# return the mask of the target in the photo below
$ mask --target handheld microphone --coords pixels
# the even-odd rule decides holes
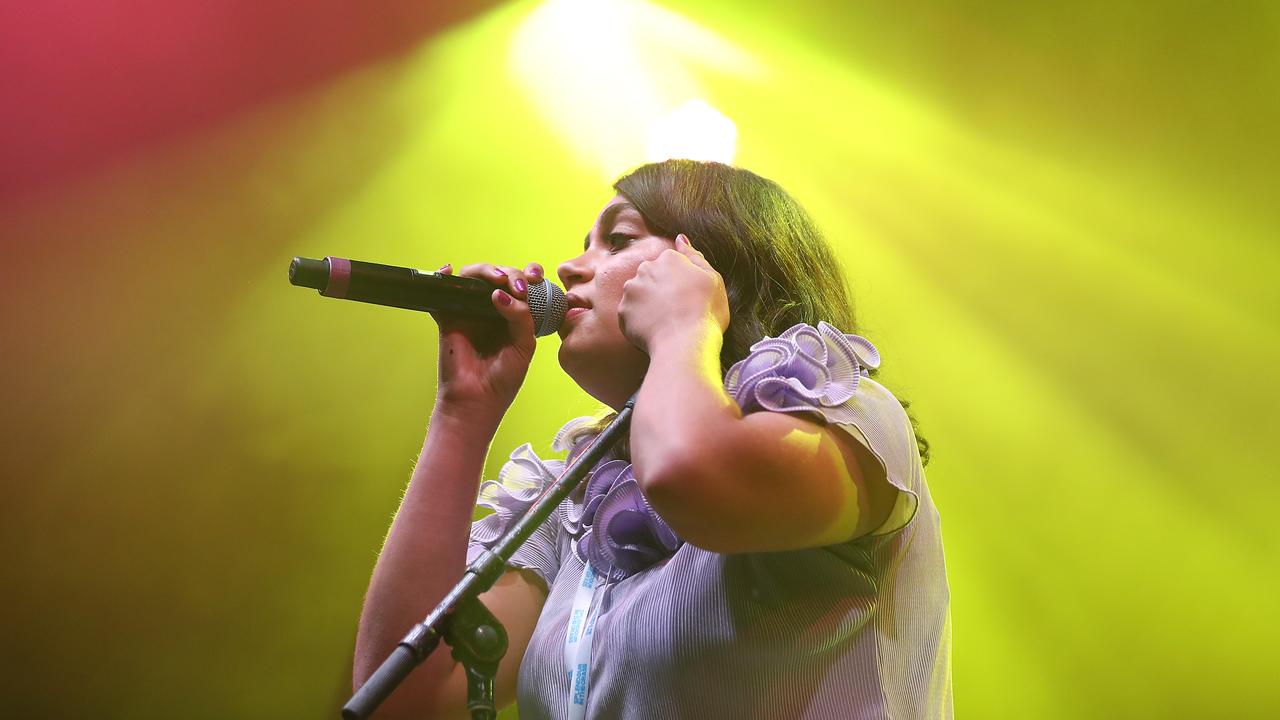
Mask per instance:
[[[317,289],[324,296],[427,312],[436,312],[486,321],[503,322],[503,318],[492,305],[491,296],[494,286],[482,280],[327,256],[321,259],[294,257],[289,268],[289,279],[292,285]],[[541,283],[528,285],[527,295],[536,335],[540,337],[554,333],[559,329],[567,309],[565,295],[561,288],[544,279]]]

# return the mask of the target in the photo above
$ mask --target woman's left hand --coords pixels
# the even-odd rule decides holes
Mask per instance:
[[[687,338],[688,334],[713,333],[720,338],[728,326],[730,315],[725,287],[722,277],[689,242],[687,236],[681,234],[676,237],[674,249],[665,250],[655,258],[640,264],[634,277],[625,283],[618,310],[620,329],[634,345],[651,355],[655,343],[670,339]]]

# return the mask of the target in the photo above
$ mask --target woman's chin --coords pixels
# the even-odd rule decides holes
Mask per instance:
[[[558,361],[563,371],[591,396],[616,408],[638,389],[645,375],[648,365],[648,357],[624,339],[619,345],[581,342],[585,337],[575,337],[571,335],[562,341],[558,353]]]
[[[561,367],[566,373],[575,378],[585,374],[590,374],[593,368],[597,368],[608,365],[609,361],[605,353],[600,352],[600,348],[594,347],[590,343],[584,342],[585,338],[571,335],[562,340],[558,350],[558,360]]]
[[[577,380],[587,372],[593,363],[588,353],[584,352],[584,348],[580,347],[579,338],[570,335],[562,340],[558,350],[558,362],[565,373]]]

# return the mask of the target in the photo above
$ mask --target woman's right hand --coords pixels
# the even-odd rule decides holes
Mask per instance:
[[[495,286],[490,300],[506,323],[502,326],[432,313],[440,329],[436,410],[462,416],[491,418],[496,422],[508,409],[523,383],[536,346],[533,321],[527,302],[527,284],[543,282],[543,268],[532,262],[523,271],[513,267],[479,264],[465,266],[457,275],[485,280]],[[447,265],[438,272],[452,274],[451,266]]]

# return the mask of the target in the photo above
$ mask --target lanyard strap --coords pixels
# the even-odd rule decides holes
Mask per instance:
[[[564,655],[566,670],[569,677],[569,719],[574,720],[584,720],[585,714],[592,641],[598,607],[593,607],[594,591],[603,578],[587,563],[576,590],[568,624]]]

